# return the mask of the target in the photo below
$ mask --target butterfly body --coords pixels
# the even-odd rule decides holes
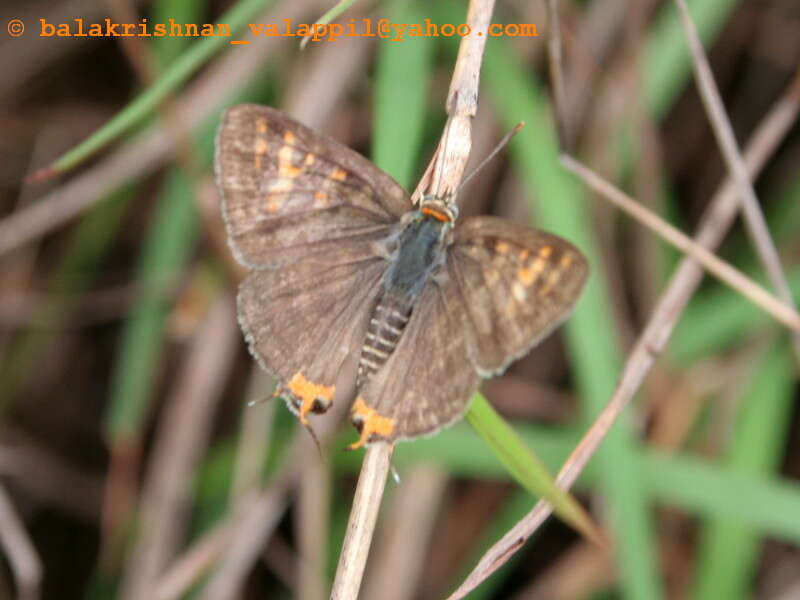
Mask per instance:
[[[458,210],[451,198],[424,197],[416,204],[396,182],[356,152],[268,107],[241,104],[226,111],[217,139],[216,172],[230,245],[236,258],[251,270],[238,295],[239,319],[251,351],[262,366],[280,379],[278,393],[306,427],[309,415],[323,413],[331,406],[345,361],[357,357],[356,395],[351,404],[351,419],[361,435],[354,447],[376,442],[409,439],[441,430],[462,416],[481,378],[496,375],[529,350],[569,315],[587,277],[588,265],[578,250],[561,238],[495,216],[471,217],[456,223]]]
[[[391,234],[385,245],[387,266],[383,279],[383,288],[372,312],[359,361],[357,387],[363,386],[369,376],[377,372],[385,363],[394,351],[404,331],[423,289],[442,267],[446,258],[447,235],[452,227],[452,222],[439,220],[417,209],[404,215],[396,233]]]

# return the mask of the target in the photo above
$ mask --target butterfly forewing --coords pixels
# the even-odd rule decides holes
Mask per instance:
[[[223,212],[231,245],[238,260],[250,268],[269,267],[298,260],[316,252],[326,252],[349,240],[376,239],[385,236],[386,229],[412,207],[408,195],[395,181],[357,153],[328,137],[311,130],[274,109],[255,105],[237,105],[225,112],[217,138],[216,175],[223,198]]]
[[[543,232],[497,217],[483,216],[468,219],[455,229],[455,237],[448,259],[448,274],[458,288],[458,296],[462,307],[469,344],[469,356],[478,372],[485,377],[501,373],[512,361],[526,353],[569,315],[586,280],[588,267],[584,257],[573,245],[557,236]]]

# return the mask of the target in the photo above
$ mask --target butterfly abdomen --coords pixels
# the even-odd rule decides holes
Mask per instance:
[[[358,387],[382,367],[394,351],[407,324],[413,309],[413,303],[407,299],[391,294],[383,294],[376,304],[367,328],[358,368]]]

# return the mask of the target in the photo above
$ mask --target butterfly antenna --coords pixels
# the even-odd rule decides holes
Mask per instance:
[[[321,449],[321,445],[319,440],[315,432],[309,423],[304,427],[310,435],[316,447],[319,454],[321,460],[324,461],[324,457]]]
[[[262,396],[258,398],[247,401],[246,406],[248,407],[252,407],[280,397],[280,390],[276,388],[276,391],[270,396]]]
[[[511,131],[507,133],[490,153],[470,174],[463,179],[457,191],[459,191],[484,167],[507,145],[514,135],[520,131],[525,126],[525,122],[519,122]]]

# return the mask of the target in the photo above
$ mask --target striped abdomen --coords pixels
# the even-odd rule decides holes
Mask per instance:
[[[362,350],[359,363],[357,384],[360,388],[368,378],[382,367],[394,350],[410,317],[413,306],[413,303],[391,295],[384,294],[376,305],[369,323]]]

